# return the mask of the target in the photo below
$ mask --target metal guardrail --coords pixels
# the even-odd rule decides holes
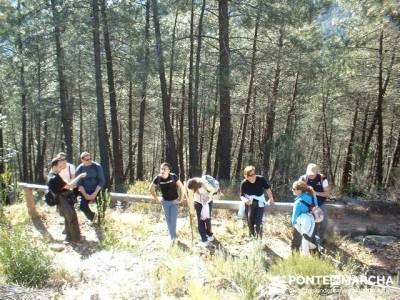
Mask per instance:
[[[28,213],[33,217],[38,217],[39,215],[37,211],[33,195],[34,190],[46,192],[48,188],[46,185],[42,185],[19,182],[19,186],[24,189],[26,201],[28,209]],[[133,194],[117,193],[111,192],[110,195],[112,201],[131,202],[139,202],[144,203],[157,204],[153,197],[148,195],[139,195]],[[240,200],[213,200],[213,208],[219,209],[223,209],[238,210],[241,202]],[[289,202],[275,202],[274,205],[266,207],[266,210],[272,213],[275,212],[281,212],[290,213],[293,207],[293,203]],[[326,203],[328,210],[341,210],[345,208],[345,205],[340,204]]]

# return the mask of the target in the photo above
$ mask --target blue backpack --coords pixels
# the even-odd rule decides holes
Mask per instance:
[[[213,177],[210,175],[203,175],[202,178],[203,179],[207,181],[215,190],[214,194],[218,192],[220,189],[220,185],[218,181]]]

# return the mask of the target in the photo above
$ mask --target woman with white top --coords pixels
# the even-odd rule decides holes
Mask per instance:
[[[218,191],[210,184],[209,184],[207,180],[203,178],[196,177],[188,180],[187,186],[189,190],[189,205],[191,206],[191,210],[195,209],[198,221],[198,229],[203,245],[207,246],[210,241],[214,240],[214,239],[211,227],[211,218],[212,202],[213,200],[212,195]]]

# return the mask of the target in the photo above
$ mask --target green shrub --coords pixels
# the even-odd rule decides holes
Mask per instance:
[[[279,261],[271,266],[269,272],[271,275],[280,276],[305,276],[303,277],[312,276],[335,275],[337,272],[335,267],[332,262],[325,260],[313,255],[305,256],[298,253],[294,253],[286,259]]]
[[[260,285],[265,283],[267,279],[267,275],[265,267],[265,258],[261,243],[256,242],[249,245],[249,247],[242,256],[238,257],[225,256],[225,254],[221,252],[217,252],[212,259],[212,273],[219,277],[222,276],[232,283],[237,291],[243,295],[245,299],[256,299],[259,286]]]
[[[46,283],[52,271],[51,259],[44,246],[36,241],[32,236],[27,233],[23,227],[8,228],[4,227],[0,227],[0,268],[7,281],[30,286],[40,286]]]

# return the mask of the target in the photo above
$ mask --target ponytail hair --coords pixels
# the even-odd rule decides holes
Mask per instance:
[[[187,184],[187,188],[192,190],[196,193],[202,186],[202,183],[200,178],[196,177],[195,178],[189,179]]]
[[[303,193],[308,193],[311,197],[314,193],[314,190],[303,181],[301,180],[297,180],[299,181],[295,181],[292,186],[293,190],[298,190],[302,192]]]

